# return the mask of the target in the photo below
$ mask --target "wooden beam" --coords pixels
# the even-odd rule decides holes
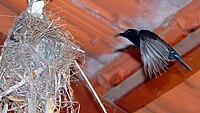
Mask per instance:
[[[74,91],[75,99],[79,102],[80,106],[81,110],[80,108],[80,113],[104,113],[101,110],[101,109],[96,101],[93,96],[87,88],[82,85],[83,84],[77,81],[73,82],[72,83],[72,88]],[[101,99],[108,113],[126,113],[125,111],[113,104],[109,102],[105,99],[100,96]],[[65,109],[63,109],[61,113],[66,113]]]
[[[180,84],[155,100],[151,102],[142,108],[135,112],[136,113],[175,113],[200,113],[199,104],[200,106],[200,94],[199,96],[200,90],[199,92],[200,86],[200,69],[199,71],[189,78]]]
[[[6,38],[6,35],[4,34],[0,31],[0,45],[4,45],[3,44]]]
[[[0,19],[0,31],[7,35],[8,33],[8,31],[12,25],[13,24],[14,16],[15,16],[19,15],[15,12],[11,10],[5,6],[3,6],[5,5],[1,3],[3,1],[0,1],[0,12],[1,15],[5,15],[6,16],[1,16]]]
[[[118,85],[107,92],[104,96],[104,97],[113,102],[121,98],[125,95],[130,91],[135,88],[141,84],[145,81],[145,77],[142,68],[141,68],[138,70],[128,78]],[[194,48],[200,44],[200,37],[199,39],[200,33],[200,29],[198,29],[198,30],[193,33],[192,33],[187,37],[174,46],[174,49],[181,55],[183,55],[190,51]]]
[[[166,92],[167,91],[176,86],[189,77],[193,75],[199,71],[200,69],[200,64],[199,60],[200,56],[200,48],[198,47],[191,52],[187,54],[184,58],[185,61],[190,65],[193,70],[194,71],[190,72],[189,71],[185,69],[179,64],[178,63],[172,66],[167,72],[162,74],[163,75],[146,83],[141,85],[130,92],[125,96],[116,102],[117,105],[125,109],[129,112],[133,112],[138,109],[155,99]]]

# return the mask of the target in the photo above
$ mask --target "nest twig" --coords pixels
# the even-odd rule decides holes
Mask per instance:
[[[72,76],[72,72],[71,70],[75,65],[76,60],[80,54],[80,50],[78,45],[69,32],[62,30],[63,25],[59,23],[60,18],[52,20],[49,19],[50,17],[46,15],[41,19],[30,14],[26,12],[22,12],[20,16],[15,19],[13,27],[10,30],[7,38],[4,44],[3,48],[3,52],[1,53],[0,70],[0,106],[0,110],[5,113],[9,111],[23,112],[36,113],[48,113],[59,112],[63,107],[67,107],[67,112],[72,113],[79,112],[80,108],[79,103],[75,100],[73,95],[73,91],[70,85],[70,81]]]

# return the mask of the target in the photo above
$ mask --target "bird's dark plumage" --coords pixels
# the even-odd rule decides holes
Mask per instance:
[[[151,80],[151,78],[153,78],[152,74],[153,75],[157,76],[158,72],[160,74],[162,70],[165,71],[168,67],[169,61],[174,59],[177,60],[185,67],[189,70],[192,71],[192,69],[182,60],[180,56],[169,44],[164,41],[156,34],[148,30],[142,30],[128,29],[123,33],[119,33],[115,35],[115,37],[120,36],[124,37],[128,39],[140,49],[141,54],[144,66],[145,75],[149,76]]]

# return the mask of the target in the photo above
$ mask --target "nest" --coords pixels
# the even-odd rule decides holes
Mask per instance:
[[[4,44],[1,55],[0,68],[0,107],[0,111],[5,112],[13,111],[22,112],[35,113],[39,113],[48,112],[46,113],[60,112],[61,109],[65,107],[66,112],[70,112],[74,113],[79,112],[80,106],[73,96],[73,91],[70,86],[70,82],[74,73],[72,70],[75,66],[76,59],[81,55],[79,51],[79,47],[76,42],[68,31],[62,29],[63,24],[60,24],[60,18],[52,20],[48,19],[51,17],[44,15],[42,19],[34,16],[26,12],[22,12],[20,16],[15,19],[13,27],[10,30],[7,38]]]

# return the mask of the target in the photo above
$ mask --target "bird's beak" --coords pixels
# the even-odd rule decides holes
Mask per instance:
[[[122,36],[124,34],[122,33],[118,33],[113,36],[115,38],[119,36]]]

